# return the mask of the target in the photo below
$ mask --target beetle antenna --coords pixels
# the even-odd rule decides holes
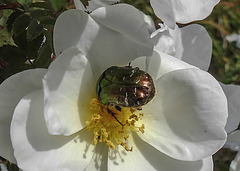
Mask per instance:
[[[108,113],[110,113],[117,121],[117,122],[123,126],[124,126],[117,118],[115,115],[117,113],[112,112],[108,107],[107,109]]]

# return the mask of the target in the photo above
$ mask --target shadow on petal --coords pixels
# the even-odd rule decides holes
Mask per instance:
[[[95,146],[97,147],[94,149],[92,158],[88,165],[85,169],[85,171],[99,170],[102,171],[109,170],[107,169],[108,159],[108,146],[104,143],[99,143]]]
[[[40,97],[41,101],[37,98],[28,99],[26,100],[30,100],[29,109],[29,114],[26,121],[26,135],[31,146],[37,151],[47,151],[60,148],[61,147],[65,145],[69,142],[73,140],[74,140],[75,143],[81,143],[86,142],[87,145],[92,143],[92,138],[88,138],[92,136],[89,136],[90,132],[89,133],[86,129],[82,129],[81,131],[70,136],[54,135],[49,134],[47,129],[43,115],[43,97]],[[85,151],[87,154],[88,148],[86,144],[86,150]]]
[[[53,38],[54,48],[57,56],[59,56],[62,52],[71,47],[75,47],[80,43],[78,42],[82,39],[86,40],[89,39],[88,34],[85,33],[86,29],[84,29],[92,23],[90,22],[89,21],[89,15],[79,10],[73,9],[72,10],[68,10],[61,14],[57,19],[54,28],[54,36]],[[81,44],[80,46],[85,48],[85,47],[90,43],[85,41],[85,46]],[[91,29],[87,31],[89,31],[93,34]],[[88,38],[83,38],[86,37]]]
[[[84,125],[86,125],[86,121],[87,121],[91,120],[92,112],[90,108],[90,103],[92,98],[96,98],[96,88],[97,80],[94,79],[92,69],[90,66],[89,62],[82,76],[83,77],[78,79],[82,79],[79,92],[78,101],[78,110],[81,124]]]
[[[115,150],[110,150],[109,153],[109,160],[111,160],[113,164],[117,166],[123,164],[121,163],[129,162],[124,159],[128,152],[125,152],[127,151],[123,148],[119,146],[116,146]]]
[[[157,170],[165,171],[166,170],[191,170],[200,171],[204,166],[203,161],[199,160],[200,161],[183,161],[174,159],[162,153],[152,146],[144,141],[135,133],[133,133],[133,138],[136,145],[136,147],[147,161]]]

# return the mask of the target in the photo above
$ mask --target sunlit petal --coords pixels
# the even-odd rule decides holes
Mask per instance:
[[[160,59],[161,63],[159,64],[159,68],[156,79],[157,79],[169,72],[182,69],[192,68],[196,68],[195,66],[191,65],[188,64],[184,62],[177,59],[176,58],[169,55],[161,52],[156,52],[160,55],[161,61]],[[158,57],[159,56],[154,56],[153,61],[152,59],[150,62],[150,64],[149,68],[151,68],[151,65],[156,65],[156,60],[154,60],[154,58]]]
[[[13,155],[13,151],[10,138],[10,125],[12,118],[14,110],[20,99],[30,92],[41,88],[42,86],[42,79],[44,75],[45,75],[47,70],[43,69],[33,69],[35,70],[30,70],[24,71],[15,75],[14,75],[3,82],[0,86],[0,140],[0,144],[1,148],[0,155],[5,158],[15,163],[15,159]]]
[[[180,28],[179,29],[177,25],[174,30],[170,29],[169,28],[170,34],[173,38],[175,43],[175,49],[176,49],[175,53],[175,57],[184,61],[190,64],[198,67],[203,70],[207,71],[209,67],[211,59],[212,53],[212,41],[206,30],[203,26],[195,24],[192,24],[185,27]]]
[[[176,21],[176,17],[174,13],[173,3],[172,0],[150,0],[150,3],[154,11],[155,15],[159,18],[167,25],[171,28],[173,29],[175,26]]]
[[[71,136],[58,136],[49,134],[46,127],[44,127],[45,121],[43,115],[43,93],[40,91],[36,91],[29,94],[22,99],[17,106],[15,111],[11,125],[11,137],[14,150],[14,154],[17,160],[18,166],[23,170],[45,171],[60,170],[79,170],[79,168],[85,168],[90,161],[94,152],[94,147],[95,146],[91,145],[92,139],[87,129],[83,129],[78,133]]]
[[[153,54],[150,56],[145,56],[136,58],[135,60],[131,62],[131,66],[139,67],[141,69],[149,73],[155,80],[159,78],[169,72],[181,69],[193,68],[197,68],[196,67],[188,64],[169,55],[161,52],[159,51],[153,51]]]
[[[95,85],[97,80],[94,80],[89,63],[85,56],[76,48],[70,48],[62,53],[50,66],[46,75],[43,80],[44,90],[44,101],[45,99],[44,111],[46,122],[48,129],[51,134],[59,135],[60,134],[69,135],[74,133],[80,130],[85,127],[85,121],[90,118],[90,101],[95,95]]]
[[[88,3],[87,10],[89,11],[93,11],[98,8],[103,7],[114,4],[115,3],[119,1],[116,0],[92,0],[88,1]]]
[[[170,30],[166,25],[162,24],[160,24],[160,28],[152,33],[151,35],[153,43],[154,43],[154,49],[158,51],[166,53],[170,55],[174,56],[176,52],[176,49],[175,44],[182,43],[178,42],[178,40],[174,42],[174,36],[170,34]]]
[[[76,9],[78,9],[84,11],[85,9],[85,8],[81,1],[79,0],[74,0],[74,2]]]
[[[145,141],[152,145],[160,151],[174,158],[181,160],[199,160],[215,153],[226,141],[226,133],[224,129],[227,118],[227,103],[225,95],[217,81],[208,73],[198,69],[186,69],[182,70],[179,70],[168,73],[158,79],[156,83],[157,92],[154,99],[147,105],[143,108],[144,117],[143,122],[145,126],[145,133],[143,134],[139,133],[139,136]]]
[[[152,51],[153,47],[150,40],[150,34],[147,25],[141,12],[134,7],[124,4],[120,4],[111,6],[99,8],[95,10],[89,15],[79,10],[70,10],[65,12],[57,19],[54,31],[54,45],[57,56],[66,49],[73,46],[79,47],[83,53],[88,59],[90,63],[96,65],[102,62],[102,67],[96,68],[97,72],[102,72],[111,65],[124,65],[139,56],[152,55]]]
[[[117,171],[128,170],[148,170],[169,171],[184,171],[188,170],[195,171],[211,171],[213,167],[212,158],[210,157],[207,158],[202,160],[196,161],[182,161],[174,159],[160,152],[156,149],[147,143],[142,140],[135,134],[133,134],[133,139],[129,138],[129,144],[134,144],[133,151],[131,152],[127,152],[120,148],[119,147],[119,152],[115,151],[110,151],[109,153],[108,168],[111,170]]]

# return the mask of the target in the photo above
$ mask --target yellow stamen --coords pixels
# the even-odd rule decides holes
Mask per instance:
[[[120,112],[112,106],[107,106],[102,104],[98,99],[94,98],[93,98],[90,103],[91,105],[91,109],[93,112],[91,120],[86,122],[87,129],[93,132],[94,140],[93,139],[93,144],[95,145],[99,142],[105,142],[110,148],[115,149],[115,145],[120,145],[124,147],[126,151],[132,151],[134,147],[129,147],[127,143],[128,138],[131,131],[144,133],[144,124],[142,124],[140,128],[136,126],[136,122],[142,119],[143,115],[143,113],[139,113],[135,108],[129,107],[122,107]],[[108,112],[111,111],[110,113]]]

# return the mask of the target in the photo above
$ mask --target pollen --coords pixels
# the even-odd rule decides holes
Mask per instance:
[[[92,116],[90,121],[86,121],[86,123],[87,129],[93,133],[93,145],[95,145],[99,142],[103,142],[107,144],[111,149],[115,149],[117,145],[119,145],[123,147],[126,151],[132,151],[133,147],[128,145],[128,139],[131,134],[131,131],[144,133],[144,128],[145,130],[144,124],[140,125],[136,123],[143,118],[143,113],[138,113],[140,112],[136,109],[131,107],[122,107],[120,111],[115,108],[116,107],[104,105],[98,100],[99,99],[93,98],[90,103],[91,105]]]

